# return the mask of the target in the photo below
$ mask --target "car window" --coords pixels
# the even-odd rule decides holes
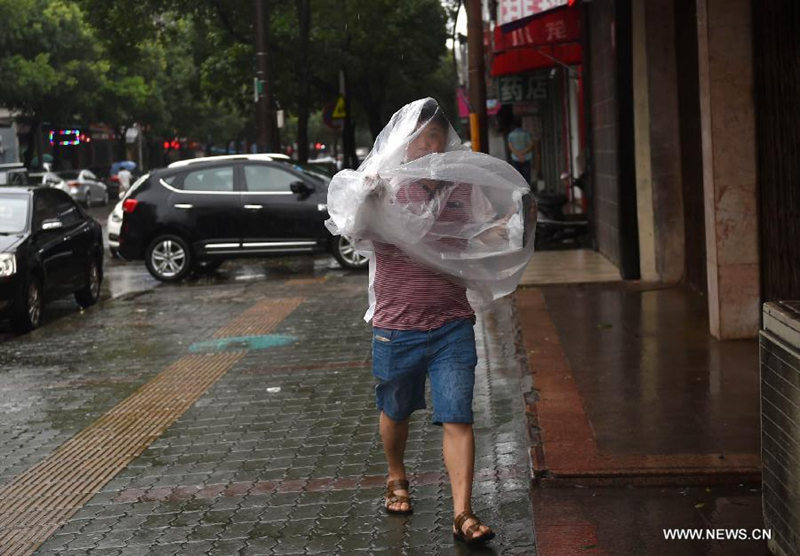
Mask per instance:
[[[233,171],[233,166],[223,166],[221,167],[209,168],[188,172],[185,176],[183,182],[183,189],[187,191],[231,192],[234,188]]]
[[[150,176],[149,172],[148,174],[143,175],[136,180],[127,191],[124,192],[122,199],[126,199],[132,195]],[[175,176],[171,176],[164,180],[168,183],[171,184]]]
[[[38,191],[35,198],[34,211],[34,229],[38,229],[45,220],[57,218],[60,198],[51,194],[54,190],[43,189]]]
[[[289,172],[273,166],[248,164],[244,166],[245,172],[246,190],[254,192],[291,192],[290,186],[293,182],[302,181],[299,177]]]
[[[29,200],[27,195],[0,195],[0,233],[18,233],[24,231],[26,227],[28,215],[28,206]]]
[[[75,225],[83,221],[83,217],[79,209],[73,200],[64,194],[58,201],[56,212],[57,212],[57,216],[66,227]]]

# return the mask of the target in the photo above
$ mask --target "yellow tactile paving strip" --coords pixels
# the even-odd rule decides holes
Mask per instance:
[[[44,460],[0,489],[0,555],[30,555],[50,536],[185,412],[215,383],[245,355],[244,351],[184,356],[164,370],[89,426],[62,445]],[[240,315],[215,333],[214,338],[268,333],[302,302],[301,298],[262,301]]]
[[[268,333],[302,302],[302,298],[296,297],[277,300],[265,300],[258,303],[235,318],[215,333],[213,337],[218,338],[262,335]]]
[[[323,284],[327,282],[329,276],[321,276],[323,277],[309,278],[302,278],[290,279],[286,281],[286,285],[314,285]]]

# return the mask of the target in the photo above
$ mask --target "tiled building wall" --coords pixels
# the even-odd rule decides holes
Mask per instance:
[[[621,265],[619,218],[618,125],[616,95],[616,51],[614,42],[615,0],[598,0],[589,4],[589,47],[591,59],[590,81],[591,99],[591,132],[593,149],[593,189],[596,235],[598,250],[617,266]]]
[[[684,230],[681,161],[676,47],[675,38],[674,0],[649,0],[645,3],[649,92],[650,138],[653,205],[655,230],[655,256],[657,272],[662,281],[673,283],[682,280],[684,269]]]

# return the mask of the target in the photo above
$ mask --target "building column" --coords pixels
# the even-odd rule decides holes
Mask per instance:
[[[755,115],[752,55],[751,0],[697,0],[698,56],[704,190],[709,316],[711,333],[719,339],[752,338],[757,334],[759,319],[759,273]]]
[[[636,164],[637,215],[639,239],[640,280],[655,282],[660,280],[656,265],[656,253],[651,156],[650,113],[646,22],[644,2],[632,2],[633,78],[635,154]]]
[[[684,232],[677,68],[676,64],[674,6],[673,0],[640,0],[632,3],[633,74],[637,215],[638,219],[640,275],[642,280],[676,283],[682,281],[685,265]]]

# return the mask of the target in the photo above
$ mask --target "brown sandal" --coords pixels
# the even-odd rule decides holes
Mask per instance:
[[[453,532],[454,538],[468,545],[478,545],[487,542],[495,537],[495,533],[491,529],[487,532],[478,536],[474,536],[475,532],[479,531],[482,524],[479,518],[467,509],[454,519],[454,525],[455,531]],[[465,534],[462,529],[464,523],[471,519],[475,522],[467,528]]]
[[[411,501],[409,497],[405,495],[395,495],[393,491],[400,490],[409,490],[409,482],[405,479],[398,479],[387,482],[385,497],[386,499],[384,506],[387,513],[401,515],[408,515],[413,513],[413,508],[411,508]],[[408,504],[409,509],[405,510],[401,510],[391,509],[389,506],[404,503]]]

